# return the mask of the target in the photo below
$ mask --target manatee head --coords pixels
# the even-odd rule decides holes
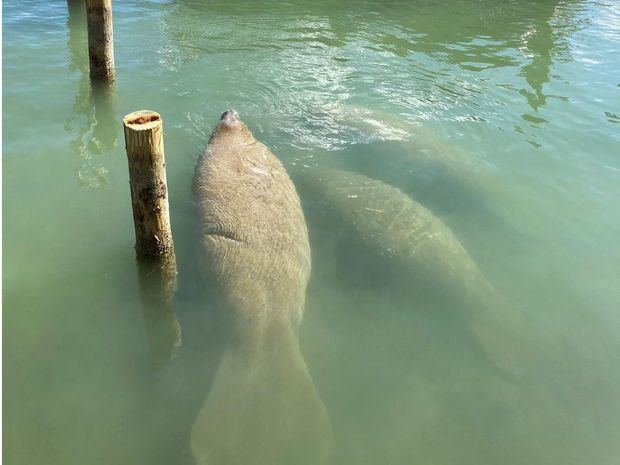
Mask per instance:
[[[247,144],[255,142],[255,140],[251,132],[247,127],[240,119],[238,113],[233,109],[228,109],[222,114],[218,123],[209,141],[210,144],[227,143],[232,143]]]
[[[226,126],[228,128],[238,127],[241,123],[238,113],[233,109],[228,109],[221,115],[219,124]]]

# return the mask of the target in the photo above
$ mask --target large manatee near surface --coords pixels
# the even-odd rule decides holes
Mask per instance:
[[[396,188],[361,174],[330,168],[308,168],[295,177],[308,209],[325,217],[335,231],[339,224],[345,242],[339,249],[352,249],[345,262],[346,274],[350,276],[363,271],[363,282],[367,284],[369,277],[381,286],[402,291],[412,306],[429,301],[426,297],[434,297],[439,304],[432,308],[458,308],[464,311],[461,320],[490,361],[510,376],[521,377],[528,368],[523,356],[522,346],[528,339],[521,316],[503,301],[451,230],[429,210]]]
[[[330,422],[300,350],[298,334],[305,302],[305,293],[311,267],[311,257],[305,220],[296,190],[282,165],[266,146],[256,140],[234,111],[230,110],[223,114],[196,166],[194,182],[202,228],[201,260],[209,282],[214,283],[222,302],[222,313],[230,338],[214,378],[213,384],[192,429],[191,446],[197,464],[229,465],[236,464],[272,465],[283,464],[319,464],[326,460],[331,440]]]

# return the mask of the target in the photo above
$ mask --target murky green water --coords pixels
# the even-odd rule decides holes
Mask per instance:
[[[195,162],[221,111],[233,105],[254,133],[276,153],[301,186],[316,166],[356,171],[395,186],[431,210],[450,228],[507,305],[521,317],[516,339],[498,337],[494,344],[527,368],[523,376],[512,377],[493,364],[465,331],[471,321],[459,302],[410,292],[397,267],[359,242],[342,217],[325,215],[330,205],[300,188],[311,235],[313,271],[301,336],[302,351],[331,419],[334,435],[331,464],[616,464],[620,456],[620,13],[619,3],[571,0],[329,2],[122,1],[115,4],[116,85],[113,89],[90,89],[83,12],[64,3],[17,0],[3,4],[3,198],[4,458],[7,464],[190,464],[190,429],[212,382],[225,338],[198,273],[195,210],[190,186]],[[183,343],[174,362],[154,370],[146,332],[134,255],[127,168],[120,119],[142,107],[159,111],[164,117],[171,208],[179,271],[175,309],[183,331]]]

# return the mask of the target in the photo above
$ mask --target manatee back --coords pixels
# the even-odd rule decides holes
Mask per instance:
[[[465,249],[449,228],[429,210],[396,188],[382,182],[357,173],[333,169],[314,169],[308,171],[301,183],[311,196],[326,201],[325,208],[348,229],[348,243],[355,238],[361,242],[361,246],[374,257],[376,265],[380,256],[387,267],[395,269],[389,276],[400,276],[403,281],[408,281],[407,288],[412,284],[423,288],[443,283],[445,288],[460,295],[471,292],[472,287],[486,281]]]
[[[202,248],[204,268],[208,276],[217,283],[228,303],[234,307],[236,322],[242,325],[251,320],[254,328],[275,318],[291,322],[298,328],[305,299],[305,291],[310,271],[310,252],[307,229],[297,192],[282,164],[263,144],[255,140],[249,143],[241,137],[229,137],[223,141],[213,138],[197,164],[194,181],[202,227]]]

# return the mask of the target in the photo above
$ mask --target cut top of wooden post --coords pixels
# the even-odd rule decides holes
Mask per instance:
[[[133,130],[142,130],[151,129],[157,126],[161,126],[162,122],[160,114],[156,112],[148,110],[140,110],[131,113],[125,116],[123,120],[124,125],[129,127]]]
[[[164,159],[163,146],[163,137],[161,130],[163,125],[161,115],[156,112],[148,110],[139,110],[126,115],[123,120],[126,148],[128,157],[130,157],[142,154],[152,158],[154,152],[156,158]],[[162,147],[158,147],[161,143]]]
[[[168,194],[165,165],[162,119],[158,113],[146,110],[130,113],[123,119],[130,178],[131,195],[136,239],[136,250],[139,256],[157,256],[172,251],[173,243],[169,215]]]

